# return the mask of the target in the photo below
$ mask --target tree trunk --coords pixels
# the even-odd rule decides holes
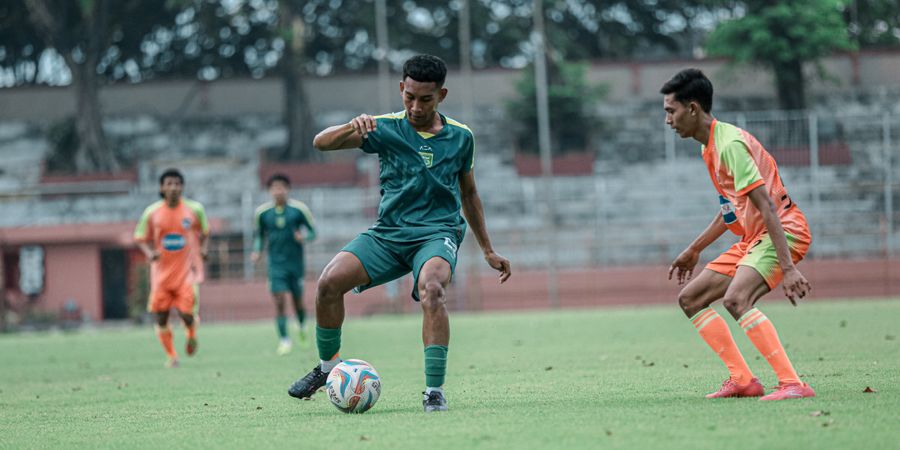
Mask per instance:
[[[302,18],[295,16],[293,9],[289,1],[282,1],[280,6],[281,12],[282,29],[289,30],[287,34],[290,38],[283,57],[282,77],[284,92],[284,123],[288,132],[287,146],[281,154],[281,159],[286,160],[312,161],[318,159],[319,155],[312,147],[312,141],[314,136],[312,115],[309,109],[309,103],[303,84],[303,76],[304,26]]]
[[[791,62],[776,63],[773,67],[775,78],[777,95],[780,107],[786,110],[800,110],[805,109],[806,105],[805,86],[805,79],[802,68],[802,62],[798,61],[789,61]]]
[[[72,72],[73,86],[76,91],[76,128],[79,140],[78,148],[73,157],[77,173],[102,172],[114,172],[121,169],[118,159],[108,144],[102,126],[102,116],[96,70],[96,55],[89,55],[84,63],[79,64],[72,61],[68,64]]]
[[[104,0],[98,0],[80,3],[81,23],[82,32],[86,32],[87,36],[73,36],[62,21],[52,13],[51,5],[45,0],[26,0],[30,19],[43,33],[48,47],[52,47],[62,54],[72,74],[73,84],[76,94],[76,126],[79,142],[73,163],[78,173],[101,171],[116,171],[120,169],[120,165],[115,154],[107,143],[102,126],[102,116],[99,98],[99,82],[96,68],[100,55],[106,48],[109,31],[108,2]],[[81,58],[75,58],[74,50],[80,46]]]

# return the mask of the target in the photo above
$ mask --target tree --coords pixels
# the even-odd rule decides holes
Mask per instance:
[[[60,162],[56,169],[81,173],[97,171],[106,172],[120,170],[122,162],[108,142],[102,127],[102,111],[99,95],[101,85],[123,79],[141,81],[145,37],[159,25],[172,22],[181,4],[178,0],[124,1],[102,0],[27,0],[23,2],[5,2],[0,9],[0,17],[6,17],[1,26],[0,65],[14,74],[12,84],[16,85],[34,83],[71,84],[76,95],[76,111],[72,119],[71,133],[62,130],[60,134],[72,136],[61,140],[73,143],[71,148],[55,148],[49,162]],[[52,80],[41,79],[48,73],[57,74]],[[58,128],[68,128],[70,121],[65,119]]]
[[[304,55],[306,36],[305,31],[306,27],[302,18],[295,13],[299,5],[290,0],[281,0],[279,9],[280,15],[279,28],[286,44],[281,64],[281,73],[284,89],[284,120],[288,133],[287,145],[282,153],[282,159],[310,160],[319,156],[318,152],[314,151],[312,145],[315,123],[313,123],[308,99],[302,82],[305,76]]]
[[[72,120],[65,120],[53,127],[54,141],[71,145],[57,146],[48,159],[48,168],[79,173],[119,170],[123,163],[103,133],[101,104],[98,95],[101,86],[120,81],[139,82],[154,78],[187,76],[204,80],[244,74],[259,77],[276,67],[281,56],[281,37],[277,35],[277,0],[226,3],[203,0],[80,0],[28,0],[0,3],[0,67],[5,68],[6,82],[15,85],[39,83],[64,84],[71,83],[76,94],[77,111]],[[59,76],[52,80],[41,78],[47,73],[66,73],[70,78]]]
[[[584,151],[588,146],[589,133],[594,127],[587,106],[598,101],[605,95],[606,87],[589,86],[585,79],[587,65],[582,64],[562,62],[554,62],[552,58],[548,58],[548,92],[551,138],[551,146],[557,154]],[[517,97],[507,103],[507,112],[516,124],[516,132],[517,148],[529,153],[538,153],[536,93],[533,67],[529,66],[516,84]]]
[[[849,26],[850,33],[855,43],[864,48],[874,48],[897,47],[900,43],[900,0],[851,0],[845,7],[845,18]]]
[[[109,37],[109,6],[106,0],[74,2],[45,0],[26,0],[30,21],[42,36],[46,47],[51,47],[61,54],[70,70],[76,94],[76,112],[75,116],[78,142],[74,158],[75,169],[80,173],[96,170],[103,171],[117,171],[120,167],[119,161],[108,145],[102,127],[102,116],[98,94],[99,82],[96,70],[102,51],[107,48]]]
[[[846,25],[842,17],[841,2],[837,0],[808,0],[789,2],[782,2],[775,0],[746,0],[740,4],[743,11],[737,18],[723,22],[708,36],[707,47],[711,55],[732,57],[734,62],[741,64],[758,64],[773,70],[777,96],[781,109],[803,109],[806,105],[806,77],[803,64],[814,63],[821,78],[827,75],[819,62],[820,58],[836,50],[847,50],[853,47],[848,37]]]
[[[549,45],[567,60],[665,56],[673,55],[690,56],[693,50],[694,35],[704,32],[696,23],[702,13],[724,8],[714,0],[619,0],[608,2],[585,0],[545,2]],[[373,4],[372,0],[307,0],[299,12],[307,27],[306,55],[308,71],[321,75],[342,71],[374,70],[376,66]],[[439,56],[451,66],[459,65],[459,43],[456,37],[458,27],[460,2],[441,0],[387,1],[387,11],[391,50],[388,56],[395,70],[412,53],[429,53]],[[533,1],[529,0],[469,0],[472,31],[471,52],[474,67],[524,67],[530,58],[529,44]]]
[[[702,0],[619,0],[602,2],[582,0],[544,2],[548,46],[569,61],[603,58],[648,58],[673,55],[688,56],[692,55],[697,14],[721,7]],[[521,66],[530,58],[528,42],[531,30],[532,0],[480,0],[482,10],[473,12],[473,45],[479,50],[472,53],[480,66],[504,65]]]

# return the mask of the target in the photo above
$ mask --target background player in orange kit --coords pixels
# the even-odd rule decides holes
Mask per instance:
[[[209,227],[204,208],[200,203],[182,197],[184,177],[178,170],[168,169],[160,177],[160,194],[162,198],[145,209],[135,230],[134,237],[138,245],[151,263],[151,289],[148,310],[156,315],[156,332],[168,358],[166,367],[178,367],[178,357],[173,345],[172,331],[168,324],[169,310],[175,307],[183,321],[187,333],[186,352],[190,357],[197,351],[196,329],[198,320],[198,285],[203,279],[203,261],[207,254]]]
[[[708,398],[731,397],[759,397],[763,400],[780,400],[815,396],[813,389],[801,381],[788,358],[772,323],[755,307],[755,303],[783,279],[784,292],[793,304],[809,292],[810,284],[795,266],[805,255],[811,242],[808,224],[803,214],[788,196],[773,158],[751,134],[733,125],[717,121],[711,114],[713,88],[709,79],[699,69],[684,69],[662,87],[667,124],[683,138],[693,138],[702,144],[702,155],[714,186],[719,193],[721,210],[706,229],[675,259],[669,270],[669,279],[674,273],[680,285],[690,279],[701,251],[729,229],[742,239],[713,261],[679,293],[679,303],[702,337],[724,362],[730,374],[719,391],[709,394]],[[709,305],[720,299],[733,318],[738,321],[750,340],[773,368],[780,382],[776,391],[765,396],[762,384],[754,377],[735,343],[726,323]]]

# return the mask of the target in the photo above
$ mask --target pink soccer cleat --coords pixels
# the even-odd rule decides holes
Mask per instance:
[[[759,397],[764,395],[764,388],[757,378],[752,378],[748,384],[744,385],[739,385],[730,378],[723,382],[722,387],[716,392],[706,395],[706,398],[721,398],[744,397]]]
[[[779,384],[774,392],[771,393],[760,398],[760,401],[770,401],[794,399],[815,397],[816,395],[815,391],[806,383],[801,383],[797,384]]]

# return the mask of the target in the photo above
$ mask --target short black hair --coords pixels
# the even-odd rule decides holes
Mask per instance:
[[[159,176],[159,181],[160,187],[164,183],[165,178],[178,178],[181,183],[184,184],[184,177],[182,173],[178,170],[174,168],[168,168]]]
[[[266,183],[267,188],[271,187],[273,183],[277,182],[281,182],[290,187],[290,181],[287,175],[281,173],[272,174],[268,179]]]
[[[423,54],[412,57],[405,62],[403,68],[403,81],[408,77],[416,81],[423,82],[435,82],[439,88],[443,86],[446,78],[447,70],[446,64],[443,60],[436,56]]]
[[[674,93],[674,99],[683,104],[692,101],[697,101],[703,110],[708,113],[711,112],[713,95],[713,87],[711,82],[700,69],[694,68],[688,68],[679,72],[663,85],[660,91],[661,94],[666,95]]]
[[[166,169],[160,176],[158,180],[161,188],[166,178],[177,178],[184,185],[184,177],[182,173],[178,170],[173,168]],[[160,197],[165,199],[165,195],[160,190]]]

